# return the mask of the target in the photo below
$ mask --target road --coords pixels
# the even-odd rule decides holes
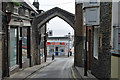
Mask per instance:
[[[41,79],[39,78],[43,79],[41,78],[48,79],[55,78],[53,79],[57,78],[55,79],[61,79],[59,80],[65,79],[70,80],[70,78],[72,78],[71,72],[71,68],[73,64],[74,60],[74,58],[72,57],[67,58],[69,57],[58,57],[54,59],[56,59],[56,61],[51,64],[48,66],[47,66],[33,74],[30,78],[30,80],[33,78],[35,79],[35,78],[39,79],[37,78]]]

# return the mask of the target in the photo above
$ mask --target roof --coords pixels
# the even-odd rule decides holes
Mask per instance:
[[[38,9],[34,7],[29,1],[30,0],[22,0],[20,1],[24,1],[20,3],[27,8],[29,8],[31,10],[36,11],[34,12],[38,13],[37,10]]]
[[[48,37],[48,39],[70,39],[67,37]]]
[[[9,0],[12,2],[16,2],[14,3],[20,4],[31,10],[32,10],[37,13],[38,13],[36,8],[31,4],[29,0]]]

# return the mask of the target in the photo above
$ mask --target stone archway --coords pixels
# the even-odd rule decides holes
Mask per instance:
[[[75,20],[73,19],[75,19],[75,15],[71,13],[57,7],[54,8],[43,13],[35,17],[33,22],[33,26],[37,26],[38,24],[39,28],[43,26],[41,25],[43,25],[47,22],[53,18],[57,16],[62,19],[66,22],[74,29]]]
[[[75,22],[75,15],[64,10],[57,7],[54,8],[45,12],[41,14],[36,16],[34,19],[32,26],[32,43],[31,41],[32,45],[32,53],[35,55],[37,55],[38,51],[39,47],[38,49],[39,37],[38,39],[39,34],[37,33],[39,33],[39,29],[46,23],[52,19],[57,16],[58,17],[62,19],[66,22],[74,29],[75,43],[74,42],[75,46],[75,55],[76,53],[75,58],[75,65],[82,65],[82,60],[81,56],[82,58],[81,54],[82,56],[81,52],[82,54],[80,47],[82,48],[83,44],[79,46],[78,44],[79,44],[82,39],[83,36],[81,35],[82,33],[82,13],[80,10],[80,14],[79,16],[76,16],[77,17],[80,19],[76,21],[78,22],[76,24]],[[82,8],[80,4],[80,8],[82,11]],[[80,59],[80,63],[79,60],[77,62],[77,58],[78,59]],[[81,55],[78,55],[79,54]]]
[[[43,24],[44,25],[49,21],[55,17],[58,17],[62,19],[66,22],[74,29],[75,29],[75,22],[74,18],[75,20],[75,15],[71,13],[57,7],[56,7],[52,9],[38,15],[34,18],[32,26],[32,39],[31,37],[32,41],[31,40],[32,45],[31,50],[32,48],[31,54],[32,52],[34,57],[32,58],[36,58],[36,57],[39,52],[39,32],[41,31],[39,31],[42,26],[43,28]],[[37,61],[32,61],[36,63],[34,64],[37,64]]]

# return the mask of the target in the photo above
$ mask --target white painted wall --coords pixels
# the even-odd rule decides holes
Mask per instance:
[[[113,33],[115,33],[113,27],[114,26],[120,26],[120,9],[119,11],[120,7],[120,2],[115,2],[115,0],[113,0],[112,7],[112,19],[111,32],[111,42],[110,42],[113,49],[114,45],[114,41],[115,43],[114,38],[115,35],[116,37],[118,36]],[[118,39],[118,38],[117,37],[117,39]]]

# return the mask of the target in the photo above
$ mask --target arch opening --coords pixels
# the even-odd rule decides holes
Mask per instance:
[[[43,22],[40,22],[38,25],[38,29],[39,29],[44,25],[49,22],[55,18],[57,18],[57,17],[65,22],[73,29],[74,29],[74,27],[69,21],[64,18],[61,17],[57,15],[55,16],[54,16],[51,18]]]
[[[65,21],[57,16],[53,18],[48,22],[50,23],[47,23],[47,27],[48,31],[47,29],[48,33],[50,29],[51,30],[53,31],[53,36],[63,36],[68,35],[69,31],[71,34],[72,35],[74,35],[74,31],[73,27],[70,27],[72,26]]]

